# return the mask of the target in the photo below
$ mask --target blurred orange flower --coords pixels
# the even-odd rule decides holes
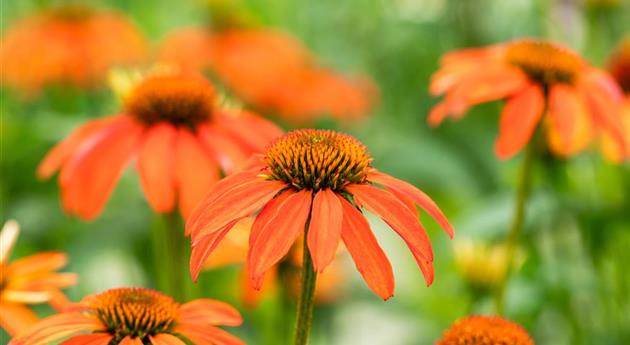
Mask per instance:
[[[241,287],[242,301],[247,307],[255,307],[260,299],[276,291],[278,283],[285,284],[289,291],[296,297],[299,291],[299,272],[297,268],[301,267],[302,251],[302,246],[294,246],[281,264],[283,269],[274,269],[266,275],[261,285],[260,291],[253,289],[247,276],[247,270],[243,270]],[[202,266],[202,270],[211,270],[235,264],[244,264],[246,261],[249,242],[249,234],[255,218],[248,217],[237,222],[229,233],[222,239],[222,244],[213,251],[213,255],[208,257]],[[315,302],[321,304],[329,303],[335,300],[341,295],[337,284],[341,277],[341,267],[335,260],[324,275],[320,275],[316,283]],[[194,262],[197,258],[191,258]],[[202,253],[196,252],[197,255]]]
[[[45,179],[60,169],[59,184],[62,190],[62,203],[65,210],[88,221],[98,216],[128,162],[137,155],[137,166],[145,196],[153,209],[157,212],[163,213],[172,211],[177,203],[183,216],[187,216],[195,205],[212,185],[221,178],[221,173],[230,173],[246,160],[251,153],[262,151],[269,141],[283,133],[276,126],[252,113],[240,110],[229,110],[217,106],[213,86],[201,76],[176,73],[149,76],[132,89],[121,114],[90,121],[77,129],[49,152],[38,168],[38,175]]]
[[[142,288],[116,288],[97,294],[88,296],[75,306],[61,313],[44,319],[31,329],[12,340],[9,345],[43,345],[69,337],[62,345],[106,345],[110,344],[131,345],[151,344],[156,345],[185,345],[188,341],[197,345],[244,345],[243,341],[217,327],[218,325],[237,326],[243,322],[238,311],[226,303],[209,299],[199,299],[181,305],[170,297],[153,290]]]
[[[508,158],[519,152],[528,142],[538,125],[543,121],[546,127],[549,146],[554,153],[564,156],[571,155],[582,150],[598,136],[610,139],[612,145],[622,152],[628,152],[628,143],[623,134],[620,112],[622,93],[614,81],[606,72],[591,66],[576,53],[557,44],[541,40],[524,39],[482,48],[460,50],[446,54],[441,61],[441,67],[433,76],[429,91],[435,95],[446,94],[444,100],[431,110],[428,121],[432,125],[437,125],[448,116],[460,118],[470,106],[489,101],[507,99],[501,115],[499,135],[494,152],[501,158]]]
[[[351,136],[332,131],[307,129],[294,131],[277,139],[245,169],[222,180],[211,189],[187,221],[186,232],[192,235],[191,273],[196,277],[207,258],[238,221],[261,210],[255,218],[249,238],[249,251],[247,261],[250,281],[255,288],[260,288],[265,273],[288,253],[294,243],[304,232],[304,224],[309,224],[307,240],[315,271],[322,272],[334,259],[340,240],[344,243],[369,287],[383,299],[393,296],[394,283],[391,265],[376,240],[366,219],[360,209],[364,208],[379,216],[403,238],[423,272],[428,286],[433,280],[433,255],[430,241],[418,217],[417,205],[426,210],[452,237],[453,229],[435,203],[424,193],[408,183],[377,171],[371,165],[371,159],[365,146]],[[377,188],[374,183],[382,185],[385,189]]]
[[[621,87],[625,95],[622,107],[622,120],[625,130],[624,134],[627,142],[630,142],[630,35],[628,35],[620,44],[611,57],[609,63],[609,70],[613,77]],[[625,155],[618,149],[610,139],[604,141],[603,151],[606,157],[613,162],[620,162],[630,157],[630,151]]]
[[[35,15],[16,23],[3,35],[0,47],[0,63],[2,67],[2,80],[10,86],[31,94],[36,93],[49,83],[66,83],[86,87],[94,86],[104,80],[107,71],[112,65],[135,63],[142,60],[146,53],[146,45],[144,39],[133,24],[125,17],[119,13],[99,11],[77,5],[58,8]]]
[[[67,264],[67,258],[65,254],[58,252],[45,252],[19,259],[12,262],[7,262],[19,234],[19,225],[14,221],[7,221],[3,227],[0,238],[0,326],[12,336],[27,329],[37,322],[38,318],[26,305],[46,303],[58,309],[65,308],[67,300],[60,289],[76,284],[77,276],[72,273],[59,273],[55,271]]]
[[[519,345],[534,345],[533,341],[524,329],[518,325],[508,320],[494,316],[470,316],[455,323],[443,336],[437,343],[437,345],[459,345],[463,344],[472,345],[500,344]]]
[[[376,96],[375,86],[366,78],[348,78],[317,65],[310,52],[292,37],[285,33],[269,30],[244,29],[240,30],[233,29],[220,32],[212,32],[203,28],[188,28],[172,33],[163,43],[160,55],[163,61],[194,69],[209,68],[228,88],[245,101],[257,107],[274,112],[286,120],[293,122],[307,122],[326,115],[341,119],[356,119],[366,115]]]

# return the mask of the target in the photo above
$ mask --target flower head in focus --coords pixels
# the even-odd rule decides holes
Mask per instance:
[[[2,65],[2,80],[8,85],[29,94],[35,94],[45,86],[54,83],[68,84],[83,87],[94,87],[103,81],[109,68],[115,65],[136,63],[143,60],[146,54],[146,42],[133,24],[123,15],[113,12],[100,11],[77,5],[67,5],[40,13],[16,23],[3,35],[0,47],[0,65]]]
[[[437,341],[436,345],[530,345],[534,345],[533,341],[524,329],[520,326],[508,320],[494,316],[470,316],[456,322],[450,329],[446,331],[441,339]]]
[[[0,234],[0,326],[11,335],[24,331],[37,322],[38,318],[27,305],[46,303],[57,309],[64,308],[68,302],[60,290],[73,285],[77,283],[77,276],[72,273],[60,273],[55,271],[66,265],[67,257],[64,253],[56,252],[44,252],[22,258],[9,262],[9,257],[19,234],[19,226],[16,221],[10,220],[5,223]]]
[[[186,232],[192,235],[191,274],[196,278],[204,262],[239,220],[257,214],[250,233],[247,264],[250,281],[255,288],[259,288],[266,272],[287,255],[294,243],[301,235],[305,235],[315,271],[322,272],[333,260],[341,240],[344,244],[370,288],[385,300],[392,296],[394,287],[391,265],[376,240],[362,211],[363,208],[380,217],[401,236],[411,251],[429,284],[433,281],[433,254],[430,241],[418,217],[417,205],[427,211],[452,237],[453,229],[438,207],[427,195],[410,184],[373,169],[366,147],[351,136],[333,131],[304,129],[291,132],[277,139],[267,147],[264,155],[257,155],[247,168],[224,179],[215,185],[204,198],[187,221]]]
[[[178,203],[182,216],[187,216],[206,191],[225,174],[232,172],[254,152],[262,151],[269,141],[283,133],[275,125],[247,111],[224,109],[217,104],[213,86],[204,78],[196,74],[169,73],[152,75],[144,79],[132,88],[123,108],[119,114],[90,121],[78,128],[49,152],[38,168],[38,175],[44,179],[60,169],[59,182],[62,192],[62,204],[67,213],[89,220],[99,215],[120,176],[131,159],[137,157],[137,167],[145,196],[153,209],[161,213],[171,212]]]
[[[621,120],[623,124],[626,141],[630,143],[630,35],[627,35],[620,43],[610,58],[608,65],[608,70],[623,90],[624,96],[621,113]],[[630,152],[626,152],[626,155],[616,146],[611,138],[606,138],[603,143],[603,151],[605,156],[610,160],[614,162],[620,162],[630,158]]]
[[[432,109],[428,122],[436,126],[449,116],[459,118],[473,105],[496,100],[506,100],[501,115],[499,133],[495,148],[496,154],[502,158],[508,158],[519,152],[529,141],[539,124],[544,124],[550,150],[556,154],[563,156],[572,155],[582,150],[597,138],[610,138],[614,146],[622,152],[627,152],[630,145],[624,137],[620,113],[622,94],[616,83],[606,72],[591,66],[575,52],[558,44],[542,40],[524,39],[482,48],[466,49],[446,54],[441,61],[441,67],[433,76],[430,87],[431,93],[435,95],[445,94],[444,100]]]
[[[343,76],[331,70],[318,66],[311,53],[289,34],[265,29],[232,29],[214,32],[203,28],[187,28],[175,32],[165,39],[160,51],[160,59],[167,63],[174,63],[186,68],[203,69],[208,68],[232,93],[253,106],[273,113],[290,122],[297,123],[308,123],[322,116],[329,116],[343,120],[351,120],[360,118],[367,114],[374,101],[376,93],[373,83],[366,78],[355,78]]]
[[[69,345],[140,345],[144,344],[163,345],[184,345],[188,342],[200,345],[222,344],[229,345],[244,345],[243,341],[216,326],[239,326],[243,321],[238,311],[226,303],[209,299],[199,299],[183,304],[178,303],[170,297],[154,290],[142,288],[115,288],[85,298],[75,306],[61,313],[44,319],[26,332],[13,339],[9,345],[46,345],[53,341],[68,338],[60,344]]]

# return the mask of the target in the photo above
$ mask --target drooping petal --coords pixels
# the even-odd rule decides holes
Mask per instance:
[[[380,217],[393,229],[398,233],[407,244],[413,253],[421,254],[427,260],[432,261],[433,255],[430,241],[416,214],[407,208],[406,205],[389,192],[366,184],[356,184],[345,187],[359,202],[364,207],[370,212]]]
[[[185,219],[190,213],[196,205],[208,191],[212,185],[220,179],[218,166],[204,149],[198,138],[193,135],[189,130],[181,128],[178,132],[176,148],[176,159],[175,174],[178,186],[180,211]]]
[[[36,315],[27,307],[21,304],[13,303],[3,299],[0,305],[0,327],[6,331],[11,337],[22,333],[37,323],[38,319]]]
[[[150,205],[156,212],[163,213],[172,211],[175,206],[176,196],[174,170],[175,158],[175,142],[177,131],[175,127],[168,123],[162,123],[152,127],[146,133],[139,151],[138,160],[138,168],[141,184],[145,195]]]
[[[368,176],[368,181],[375,182],[384,186],[400,199],[403,196],[410,198],[413,202],[419,206],[435,219],[451,238],[454,236],[454,229],[436,203],[425,193],[411,184],[388,175],[377,171],[373,171]]]
[[[114,336],[108,333],[94,333],[92,334],[85,334],[74,336],[71,338],[62,342],[58,345],[108,345]]]
[[[267,270],[285,256],[295,241],[303,232],[306,221],[310,212],[312,195],[311,191],[303,190],[288,197],[277,209],[274,216],[261,231],[250,250],[248,266],[250,271],[250,277],[253,282],[259,281]],[[258,289],[261,286],[254,286]]]
[[[25,333],[11,340],[10,345],[44,345],[72,334],[85,331],[95,331],[104,330],[104,326],[97,318],[88,316],[78,313],[61,313],[44,319],[31,328]]]
[[[81,145],[85,145],[91,139],[96,136],[98,132],[112,124],[121,118],[121,116],[114,116],[105,118],[93,120],[88,122],[76,129],[67,137],[62,141],[53,147],[46,155],[37,168],[37,176],[41,178],[48,178],[64,164],[69,158]]]
[[[14,220],[8,220],[4,224],[0,233],[0,264],[3,264],[8,261],[9,256],[10,256],[20,231],[19,224]]]
[[[393,296],[394,286],[394,278],[391,265],[385,254],[379,245],[370,228],[369,224],[362,214],[342,196],[338,196],[343,210],[343,223],[341,236],[345,245],[353,259],[358,270],[365,280],[367,284],[377,295],[386,300]]]
[[[259,179],[257,171],[244,171],[242,172],[235,173],[224,178],[212,186],[211,188],[193,210],[191,214],[186,221],[186,234],[188,235],[191,231],[200,221],[208,221],[205,217],[205,210],[216,200],[232,190],[248,182],[258,181]]]
[[[13,261],[6,269],[7,274],[12,275],[25,275],[35,273],[47,272],[54,271],[65,266],[68,261],[67,254],[60,252],[42,252]]]
[[[262,152],[271,141],[283,134],[281,129],[271,122],[259,116],[241,109],[240,111],[231,113],[227,111],[216,116],[221,116],[221,120],[216,123],[221,126],[224,130],[232,135],[246,145],[255,152]]]
[[[285,191],[284,191],[276,196],[268,202],[255,218],[250,234],[249,241],[249,245],[250,249],[253,246],[261,232],[273,218],[277,213],[279,208],[287,198],[296,192],[290,189]],[[248,255],[252,252],[250,251]]]
[[[559,135],[560,142],[563,147],[569,148],[576,132],[577,120],[586,111],[580,98],[573,88],[567,85],[559,84],[551,88],[549,100],[549,115]]]
[[[217,246],[230,231],[239,220],[234,220],[226,225],[223,229],[202,237],[198,242],[193,244],[190,259],[190,272],[194,281],[197,281],[198,276],[203,266],[207,259]]]
[[[89,145],[83,145],[69,160],[62,169],[59,179],[62,190],[62,202],[67,212],[78,215],[85,220],[91,220],[100,214],[116,183],[137,147],[143,128],[126,117],[110,126]]]
[[[238,326],[243,322],[241,315],[235,308],[226,303],[209,299],[197,299],[181,306],[179,322],[182,324],[193,325],[215,325]]]
[[[193,236],[193,243],[203,236],[210,234],[222,228],[230,222],[249,216],[258,210],[281,190],[286,187],[283,182],[275,181],[268,181],[261,178],[257,178],[249,182],[243,183],[230,190],[229,192],[218,198],[211,203],[204,209],[196,209],[199,214],[196,222],[189,231]],[[213,194],[206,197],[214,198]]]
[[[249,153],[238,141],[232,138],[222,130],[216,126],[203,125],[198,127],[198,134],[200,139],[208,148],[216,161],[218,162],[222,170],[227,174],[231,173],[242,166],[247,160]]]
[[[465,104],[472,105],[502,99],[510,96],[525,88],[529,83],[527,77],[518,69],[506,66],[496,66],[485,69],[479,69],[477,73],[469,75],[462,83],[457,85],[449,94],[449,98],[458,99],[462,100]]]
[[[522,149],[528,142],[535,130],[543,114],[544,108],[544,96],[542,91],[539,86],[532,84],[516,95],[507,101],[503,109],[500,122],[499,135],[495,147],[495,152],[500,158],[505,159],[511,157]]]
[[[323,189],[314,194],[311,217],[307,239],[309,248],[313,261],[313,265],[316,272],[322,272],[334,259],[341,236],[342,223],[343,213],[341,205],[335,193],[329,189]]]
[[[187,344],[180,339],[173,335],[165,333],[164,333],[153,336],[149,336],[150,341],[154,345],[185,345]]]
[[[221,329],[216,327],[210,326],[199,327],[199,326],[178,325],[174,331],[179,333],[196,345],[246,345],[243,341]]]

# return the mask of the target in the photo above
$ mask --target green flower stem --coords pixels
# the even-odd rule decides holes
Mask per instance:
[[[309,334],[312,322],[313,309],[314,305],[314,296],[317,274],[314,270],[311,256],[308,248],[306,232],[305,231],[303,253],[302,278],[302,288],[299,299],[298,304],[296,328],[294,340],[294,345],[306,345],[308,342]],[[308,221],[306,226],[308,229]]]
[[[505,242],[507,254],[506,257],[506,274],[500,285],[497,289],[495,302],[497,314],[502,315],[504,314],[506,287],[513,269],[516,250],[518,246],[518,242],[524,226],[526,208],[530,193],[534,162],[535,162],[538,148],[536,132],[532,138],[526,149],[525,156],[521,167],[516,194],[512,223]]]
[[[175,211],[161,216],[160,222],[157,222],[154,232],[154,252],[158,281],[157,280],[158,289],[173,297],[178,301],[182,302],[186,301],[186,280],[191,278],[187,277],[188,267],[186,260],[185,240],[181,224],[178,213]]]

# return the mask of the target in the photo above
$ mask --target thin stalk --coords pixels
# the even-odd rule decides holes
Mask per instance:
[[[308,248],[307,241],[306,230],[305,232],[303,250],[302,279],[302,288],[298,303],[296,327],[294,341],[293,345],[305,345],[308,343],[309,333],[311,328],[314,303],[314,296],[317,274],[314,270],[311,256]],[[306,229],[308,229],[308,223],[307,221]]]
[[[514,257],[518,246],[519,238],[523,230],[525,219],[526,208],[530,193],[534,164],[538,147],[536,133],[527,147],[524,159],[520,171],[511,226],[505,241],[507,253],[507,271],[502,283],[497,289],[495,301],[497,314],[502,315],[504,314],[506,286],[510,277],[514,263]]]
[[[154,251],[156,268],[158,275],[158,288],[162,291],[168,294],[180,302],[184,302],[186,298],[186,289],[185,282],[187,278],[187,267],[185,251],[185,240],[183,231],[180,225],[179,216],[177,212],[171,212],[161,216],[161,222],[158,223],[154,232]]]

